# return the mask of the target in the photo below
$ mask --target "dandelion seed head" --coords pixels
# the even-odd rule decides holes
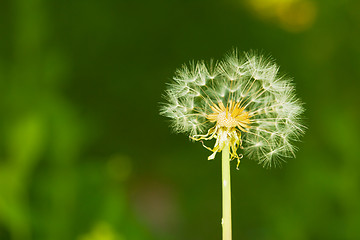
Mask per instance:
[[[304,109],[302,104],[295,94],[294,86],[290,79],[279,74],[279,66],[271,59],[253,52],[245,53],[241,55],[235,50],[218,63],[212,60],[207,64],[203,61],[195,62],[183,66],[176,71],[173,79],[164,94],[165,103],[161,105],[160,114],[171,119],[171,125],[174,131],[188,133],[191,139],[195,141],[217,139],[214,147],[209,149],[214,153],[209,156],[210,160],[228,144],[231,148],[231,158],[240,158],[237,150],[242,147],[242,153],[247,157],[257,161],[265,167],[279,166],[285,157],[295,157],[296,149],[293,144],[304,132],[304,127],[301,123],[301,115]]]

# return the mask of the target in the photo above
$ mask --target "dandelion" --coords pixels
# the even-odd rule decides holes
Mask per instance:
[[[183,132],[189,134],[190,139],[201,142],[204,147],[212,152],[207,159],[213,160],[218,152],[222,152],[223,184],[223,235],[223,239],[231,239],[230,179],[229,160],[237,159],[237,169],[243,155],[248,159],[253,159],[265,167],[277,166],[287,157],[295,157],[296,148],[293,144],[303,132],[304,127],[300,124],[300,116],[304,109],[295,94],[294,87],[289,78],[279,75],[279,68],[272,59],[259,55],[254,52],[245,53],[240,57],[235,49],[220,62],[210,61],[209,65],[201,61],[197,63],[193,62],[188,66],[184,65],[177,70],[172,82],[168,86],[164,96],[167,102],[162,105],[160,113],[171,119],[172,127],[175,132]],[[207,146],[205,142],[215,138],[215,144],[211,147]]]

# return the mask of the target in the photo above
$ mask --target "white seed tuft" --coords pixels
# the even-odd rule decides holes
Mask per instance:
[[[294,157],[296,149],[291,142],[298,140],[300,135],[304,134],[304,127],[301,123],[300,117],[304,110],[302,104],[296,96],[293,85],[290,79],[279,76],[279,67],[270,59],[252,52],[240,56],[235,50],[219,63],[212,61],[207,65],[202,61],[197,63],[191,62],[188,66],[184,65],[176,71],[175,76],[165,92],[164,98],[167,102],[161,105],[160,114],[172,119],[172,127],[175,132],[188,132],[191,138],[198,134],[206,134],[216,123],[209,121],[209,115],[214,112],[211,107],[221,102],[226,106],[230,106],[231,102],[240,103],[244,110],[249,116],[250,123],[248,128],[241,130],[241,141],[244,155],[257,161],[265,167],[277,166],[282,162],[284,157]]]

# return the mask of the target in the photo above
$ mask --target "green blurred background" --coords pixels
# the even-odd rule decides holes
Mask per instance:
[[[176,240],[221,239],[221,193],[220,158],[207,162],[208,151],[198,143],[191,143],[186,135],[171,134],[167,120],[158,115],[159,103],[166,84],[171,78],[176,68],[191,60],[220,58],[235,46],[240,50],[259,49],[272,55],[280,65],[282,72],[294,77],[298,95],[306,104],[305,123],[308,127],[307,133],[297,145],[300,149],[295,160],[291,159],[282,168],[267,170],[247,159],[243,159],[239,172],[232,166],[233,220],[233,239],[285,240],[326,239],[360,239],[360,116],[359,112],[360,62],[360,2],[356,0],[227,0],[223,1],[203,0],[77,0],[73,1],[25,0],[0,0],[0,240],[144,240]]]

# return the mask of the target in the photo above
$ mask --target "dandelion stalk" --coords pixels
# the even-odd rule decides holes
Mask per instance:
[[[203,62],[193,63],[177,70],[172,82],[168,86],[164,96],[167,102],[162,105],[160,113],[171,119],[173,131],[188,133],[191,140],[200,141],[204,147],[212,152],[207,160],[213,160],[218,152],[222,152],[223,208],[223,240],[231,240],[231,202],[230,179],[230,160],[237,159],[238,166],[243,155],[248,159],[253,159],[265,167],[270,167],[279,165],[285,157],[295,157],[296,149],[292,142],[298,140],[304,131],[304,127],[300,123],[303,110],[302,104],[296,96],[294,87],[290,79],[278,74],[279,67],[270,59],[252,52],[239,56],[235,50],[218,63],[211,61],[209,65]],[[215,140],[213,147],[208,147],[203,141]]]
[[[223,181],[222,190],[222,201],[223,215],[222,220],[223,236],[222,240],[231,240],[232,238],[232,231],[231,210],[231,191],[230,170],[229,147],[228,143],[224,148],[222,152],[222,183]]]

